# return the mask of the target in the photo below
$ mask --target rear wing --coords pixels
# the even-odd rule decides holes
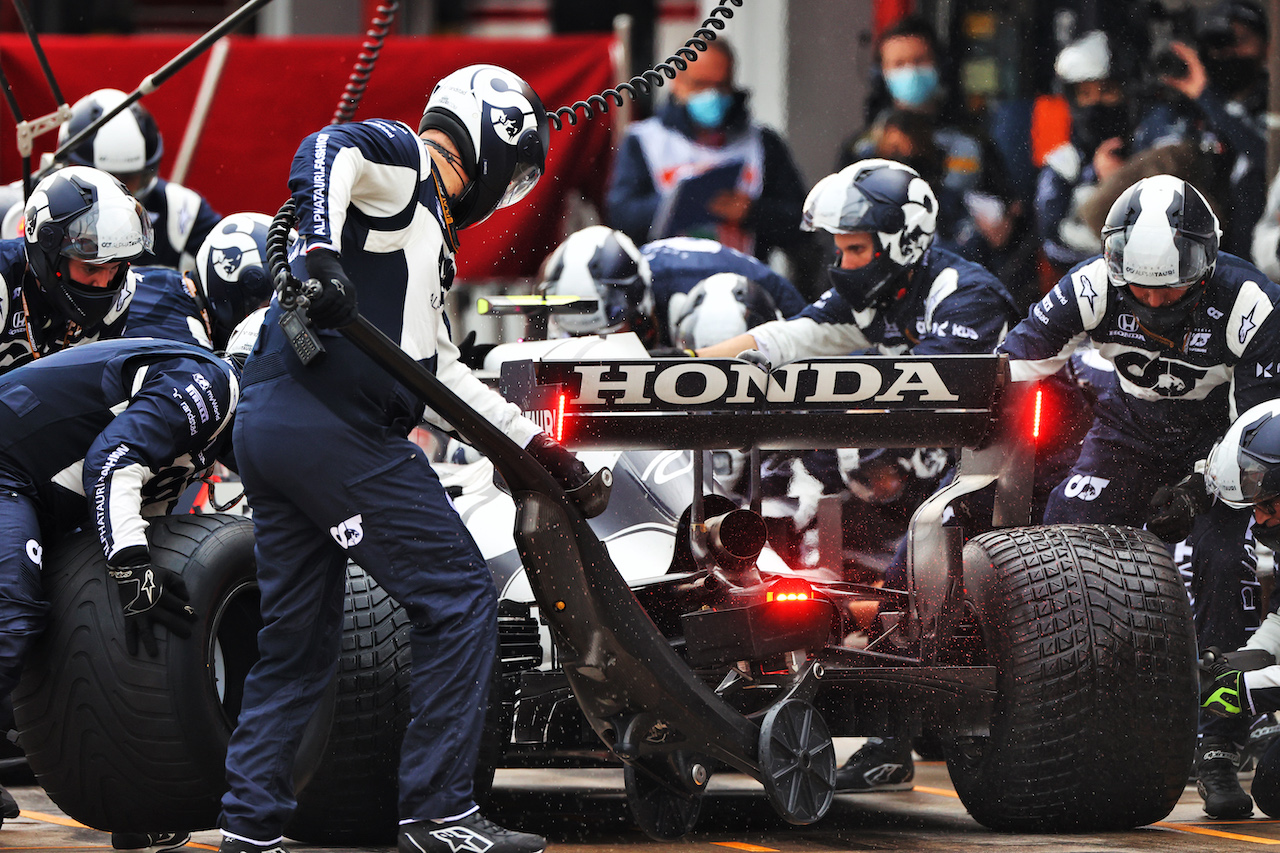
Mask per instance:
[[[502,364],[499,390],[558,440],[575,449],[708,449],[756,447],[767,450],[861,447],[977,447],[988,438],[1008,376],[1007,355],[946,355],[942,356],[871,356],[813,359],[790,363],[769,372],[757,364],[737,359],[666,359],[510,362]]]

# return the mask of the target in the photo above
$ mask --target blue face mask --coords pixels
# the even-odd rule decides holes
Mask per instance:
[[[885,82],[890,94],[895,101],[910,107],[920,107],[931,99],[937,90],[939,81],[938,72],[934,66],[905,66],[893,70],[885,74]]]
[[[732,103],[733,98],[731,94],[714,89],[705,89],[690,95],[685,104],[686,108],[691,119],[698,126],[708,129],[716,129],[721,127]]]

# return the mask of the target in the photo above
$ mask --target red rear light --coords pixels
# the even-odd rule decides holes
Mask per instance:
[[[554,436],[557,443],[563,443],[564,433],[564,426],[566,402],[566,393],[561,392],[557,396],[554,425]]]
[[[787,602],[806,601],[813,598],[812,587],[808,582],[798,578],[785,578],[774,582],[766,592],[766,602]]]
[[[1032,439],[1038,441],[1041,435],[1041,430],[1043,406],[1043,387],[1038,383],[1035,391],[1033,419],[1032,422]]]

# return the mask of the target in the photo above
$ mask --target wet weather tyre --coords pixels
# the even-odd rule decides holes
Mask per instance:
[[[97,829],[121,831],[174,831],[214,827],[225,782],[224,763],[228,740],[239,710],[244,678],[257,657],[256,634],[261,625],[250,520],[242,517],[210,514],[154,518],[148,532],[153,563],[181,574],[199,617],[188,640],[157,628],[159,656],[129,655],[119,600],[95,535],[85,532],[64,540],[45,551],[44,580],[50,606],[47,628],[32,652],[14,696],[14,712],[21,744],[40,785],[67,815]]]
[[[298,796],[298,807],[285,832],[291,838],[314,844],[371,845],[395,843],[398,820],[398,769],[401,745],[411,714],[410,622],[406,611],[358,565],[348,562],[347,570],[342,645],[334,719],[324,756],[306,788]]]
[[[1065,525],[993,531],[971,540],[965,551],[966,588],[981,587],[979,608],[988,659],[997,669],[997,698],[989,736],[947,742],[948,769],[959,797],[976,821],[995,829],[1017,831],[1094,831],[1123,829],[1152,823],[1167,816],[1183,792],[1195,743],[1197,712],[1196,655],[1191,610],[1181,580],[1164,545],[1151,534],[1130,528],[1098,525]]]

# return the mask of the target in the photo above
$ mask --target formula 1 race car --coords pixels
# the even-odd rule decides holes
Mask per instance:
[[[835,762],[831,737],[933,732],[940,736],[957,793],[976,820],[996,829],[1089,831],[1132,827],[1163,819],[1183,792],[1197,728],[1196,652],[1187,597],[1164,545],[1144,531],[1106,526],[1027,527],[1033,441],[1044,420],[1033,386],[1010,383],[1000,356],[809,359],[770,371],[742,359],[654,359],[579,339],[560,354],[502,364],[502,389],[598,470],[596,484],[613,474],[609,509],[591,521],[542,469],[364,323],[350,334],[482,450],[487,460],[442,468],[443,478],[494,572],[500,592],[501,667],[496,668],[481,775],[507,765],[621,762],[636,822],[654,838],[677,838],[695,825],[710,775],[730,769],[758,779],[776,812],[794,824],[818,821],[833,801]],[[216,779],[180,786],[183,762],[212,767],[232,718],[252,620],[243,521],[197,516],[156,525],[157,551],[193,584],[233,539],[238,550],[224,582],[193,585],[202,624],[190,642],[167,639],[161,664],[127,656],[102,573],[93,580],[91,542],[60,562],[78,563],[80,583],[53,582],[54,624],[14,701],[23,744],[40,781],[68,815],[104,829],[207,827],[216,813]],[[911,523],[907,588],[845,582],[832,573],[793,571],[769,551],[754,496],[744,508],[718,493],[705,461],[714,448],[798,449],[838,447],[963,446],[953,483],[923,504]],[[375,843],[394,827],[397,727],[408,714],[404,614],[357,567],[350,567],[346,635],[327,750],[306,749],[297,776],[310,775],[291,834],[301,840]],[[945,508],[963,504],[967,528],[943,522]],[[163,760],[171,774],[128,775]],[[77,605],[77,589],[102,601]]]

